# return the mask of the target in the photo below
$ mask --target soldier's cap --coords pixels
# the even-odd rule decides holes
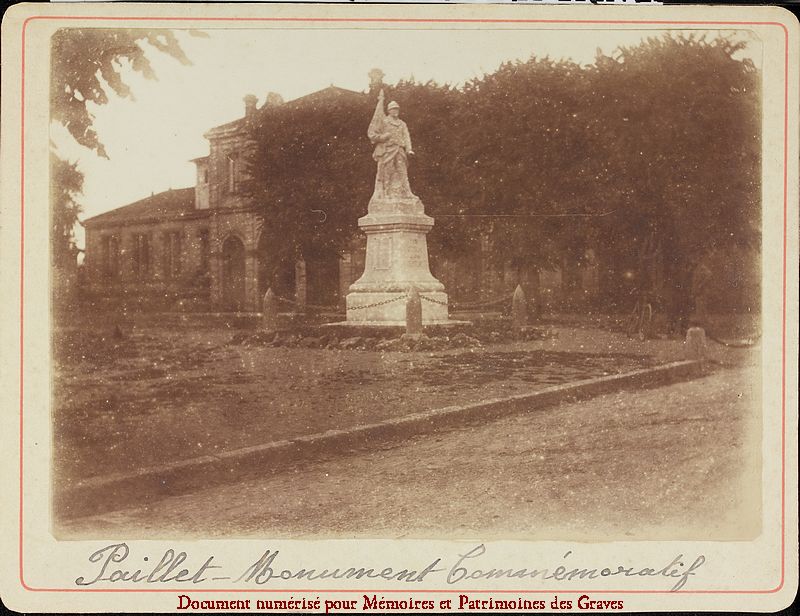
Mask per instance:
[[[399,109],[400,108],[399,104],[395,101],[391,101],[387,106],[387,110],[395,109],[395,108]]]

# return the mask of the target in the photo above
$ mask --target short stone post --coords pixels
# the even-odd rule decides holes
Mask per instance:
[[[704,360],[706,357],[706,335],[704,329],[700,327],[691,327],[687,330],[686,341],[686,354],[689,359],[700,360]]]
[[[270,287],[266,293],[263,299],[262,313],[263,329],[267,331],[277,331],[278,327],[278,298]]]
[[[422,322],[422,312],[421,299],[418,290],[413,286],[410,290],[406,304],[406,335],[411,336],[421,336],[423,331]]]
[[[512,300],[512,308],[511,312],[512,320],[512,326],[515,333],[520,334],[524,328],[528,325],[528,312],[527,301],[523,290],[520,284],[518,284],[514,292]]]

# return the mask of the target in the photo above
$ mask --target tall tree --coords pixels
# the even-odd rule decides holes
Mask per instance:
[[[270,274],[270,279],[282,268],[291,267],[299,255],[310,260],[341,250],[352,236],[362,207],[367,203],[371,190],[370,181],[374,173],[369,151],[364,145],[366,128],[370,115],[369,102],[366,97],[346,94],[338,98],[306,101],[271,106],[261,111],[254,127],[255,146],[249,162],[252,196],[262,206],[263,240],[271,252],[268,262],[276,270]]]
[[[586,77],[583,68],[572,62],[533,57],[528,60],[505,63],[497,71],[467,83],[464,88],[463,117],[457,132],[461,137],[457,148],[464,173],[464,201],[471,203],[484,228],[489,228],[494,241],[493,255],[497,264],[508,263],[516,270],[517,282],[522,283],[530,297],[538,292],[538,272],[561,265],[565,257],[571,257],[577,235],[574,231],[592,204],[592,171],[594,162],[585,125],[593,110],[586,103]]]
[[[598,57],[594,70],[594,87],[603,124],[598,127],[597,148],[608,166],[598,185],[600,200],[617,214],[602,220],[600,245],[607,255],[606,262],[629,263],[640,288],[647,285],[648,258],[661,265],[664,283],[662,305],[676,329],[684,324],[692,308],[691,278],[698,263],[712,249],[732,245],[751,246],[760,242],[760,98],[758,72],[751,60],[736,58],[746,43],[723,37],[707,40],[704,36],[666,35],[647,39],[637,46],[619,48],[613,57]]]

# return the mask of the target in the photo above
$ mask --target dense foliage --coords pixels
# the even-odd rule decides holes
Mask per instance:
[[[595,67],[596,92],[603,102],[605,138],[599,140],[602,158],[608,162],[608,172],[598,190],[608,205],[617,208],[618,215],[601,219],[595,243],[606,255],[603,262],[619,266],[636,261],[639,267],[651,255],[662,262],[664,278],[673,291],[664,297],[668,310],[679,312],[688,308],[692,272],[706,254],[732,246],[754,248],[760,241],[760,190],[761,164],[759,75],[750,60],[738,61],[734,57],[746,44],[722,38],[708,41],[701,37],[678,37],[651,38],[637,46],[621,49],[616,59],[600,58]]]
[[[523,271],[579,263],[589,246],[600,256],[606,296],[620,298],[627,280],[641,291],[652,284],[648,273],[657,261],[664,276],[665,305],[676,314],[687,309],[692,271],[709,250],[733,243],[752,246],[760,240],[760,108],[759,75],[751,61],[735,59],[745,44],[732,39],[666,35],[616,50],[612,57],[599,54],[590,66],[538,58],[508,64],[457,89],[432,83],[403,82],[385,87],[387,100],[397,100],[410,129],[416,155],[410,162],[411,187],[437,219],[437,231],[430,236],[434,251],[469,252],[486,233],[494,239],[494,257]],[[283,250],[304,253],[341,249],[351,240],[371,194],[375,169],[365,131],[376,99],[374,88],[369,96],[344,97],[333,103],[276,107],[262,116],[257,151],[252,162],[254,185]],[[311,210],[326,210],[326,222]]]

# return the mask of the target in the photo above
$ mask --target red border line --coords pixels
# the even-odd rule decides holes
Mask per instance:
[[[232,22],[237,21],[295,23],[361,23],[516,24],[570,24],[687,26],[691,25],[764,26],[777,26],[783,29],[785,42],[784,97],[783,239],[782,307],[781,439],[781,569],[780,580],[776,588],[764,590],[681,590],[679,594],[770,594],[780,591],[785,583],[786,455],[786,283],[788,208],[788,124],[789,35],[787,27],[781,22],[763,21],[588,20],[544,19],[449,19],[395,18],[310,18],[288,17],[245,18],[237,17],[188,17],[52,16],[30,16],[23,22],[21,57],[21,165],[20,177],[21,199],[20,224],[20,307],[19,440],[20,483],[19,488],[19,579],[23,589],[34,592],[81,592],[85,593],[144,592],[182,592],[185,588],[172,589],[106,588],[89,589],[73,588],[35,588],[25,583],[23,572],[23,509],[24,379],[24,284],[25,190],[25,73],[26,65],[25,44],[28,23],[36,20],[95,21],[153,21]],[[667,590],[594,590],[558,589],[484,590],[461,589],[413,589],[417,593],[520,593],[533,594],[544,593],[641,594],[675,594]],[[244,587],[229,589],[192,589],[192,593],[239,592],[328,593],[409,592],[409,589],[257,589]]]
[[[624,25],[628,24],[643,25],[754,25],[773,25],[783,27],[788,40],[788,32],[782,22],[760,21],[713,21],[691,20],[578,20],[556,19],[547,20],[541,19],[505,19],[397,18],[311,18],[289,17],[242,18],[236,17],[160,17],[150,16],[130,17],[108,16],[65,16],[34,16],[27,18],[23,25],[23,32],[29,21],[40,20],[120,21],[230,21],[316,23],[439,23],[443,24],[458,23],[469,23],[473,24],[494,23],[517,24],[521,23],[540,24],[563,24],[567,23],[586,24]]]

